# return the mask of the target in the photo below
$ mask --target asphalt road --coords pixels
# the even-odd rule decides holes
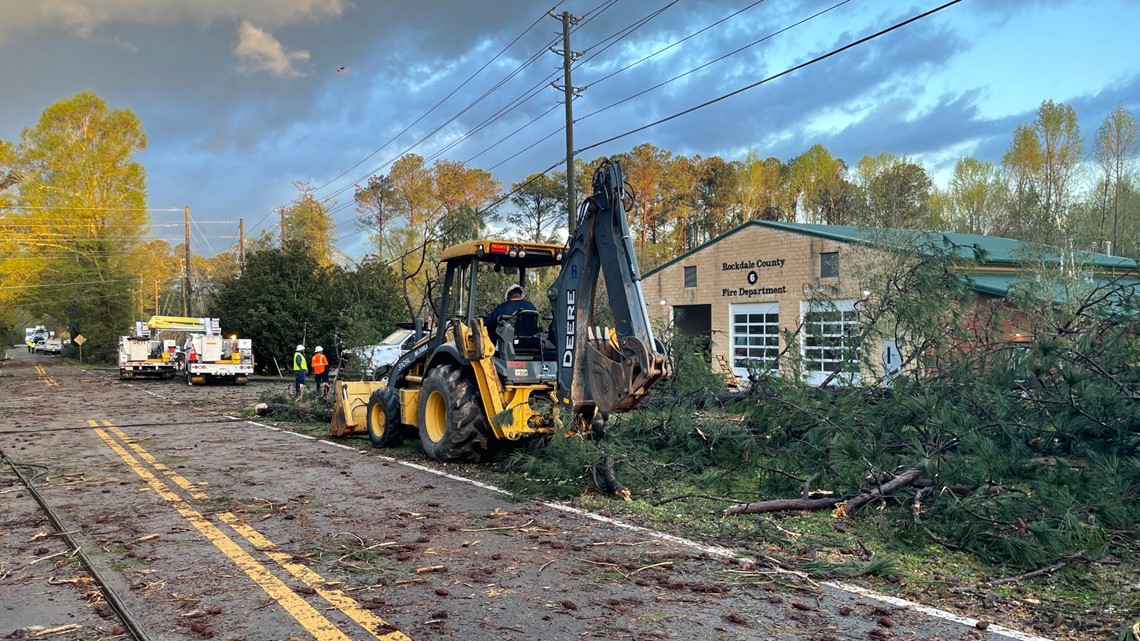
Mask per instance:
[[[554,504],[516,501],[498,490],[462,479],[465,466],[422,467],[378,455],[364,440],[336,444],[225,417],[254,401],[264,387],[186,386],[173,381],[118,381],[115,373],[62,366],[57,359],[10,348],[0,370],[0,448],[7,460],[0,467],[0,638],[105,639],[109,638],[272,640],[364,640],[777,639],[822,641],[884,639],[1040,639],[992,625],[983,632],[969,619],[958,621],[742,560],[726,550],[707,550],[687,541],[615,523]],[[95,570],[92,577],[15,474],[17,469],[32,483]],[[123,604],[131,626],[108,604],[108,590]]]

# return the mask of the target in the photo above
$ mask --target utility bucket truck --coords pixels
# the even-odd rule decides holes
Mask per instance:
[[[366,433],[377,448],[394,445],[417,432],[426,455],[438,461],[480,461],[494,442],[553,432],[561,425],[573,432],[602,435],[607,414],[632,410],[655,382],[669,376],[670,370],[663,346],[653,337],[625,212],[632,204],[618,161],[604,160],[593,175],[593,194],[580,208],[576,230],[567,246],[502,240],[477,240],[446,248],[440,258],[445,269],[435,328],[420,338],[393,365],[384,381],[338,382],[330,435]],[[522,309],[511,315],[486,319],[478,301],[500,300],[504,278],[526,287],[542,268],[556,273],[548,290],[552,318],[542,319],[537,311]],[[599,276],[604,277],[608,305],[594,306]],[[611,315],[614,328],[598,327],[595,311]]]
[[[174,354],[175,341],[171,339],[164,340],[157,336],[152,336],[152,323],[162,317],[153,317],[150,322],[136,322],[129,336],[120,336],[119,353],[120,378],[126,380],[142,377],[155,377],[167,379],[173,378],[177,370]],[[159,333],[160,324],[153,330]]]
[[[136,323],[135,335],[121,338],[120,351],[120,372],[122,378],[130,378],[143,373],[169,378],[179,375],[190,385],[204,383],[208,380],[226,380],[239,384],[245,384],[255,368],[251,340],[223,336],[217,318],[155,316],[145,323]]]

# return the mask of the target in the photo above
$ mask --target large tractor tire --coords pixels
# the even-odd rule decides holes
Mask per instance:
[[[419,411],[419,432],[423,448],[428,457],[440,462],[457,461],[479,462],[487,455],[490,431],[477,386],[471,377],[454,365],[441,365],[432,369],[424,381],[420,396]]]
[[[403,433],[400,423],[399,395],[393,388],[382,388],[373,392],[368,401],[366,415],[366,425],[369,438],[374,447],[381,448],[396,446],[403,442]]]

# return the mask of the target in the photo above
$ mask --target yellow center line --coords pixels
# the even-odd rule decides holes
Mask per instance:
[[[183,477],[155,459],[152,455],[136,443],[129,436],[113,425],[111,421],[103,420],[102,423],[107,427],[142,458],[152,466],[168,477],[181,487],[194,499],[200,501],[209,500],[207,495]]]
[[[47,375],[46,370],[42,365],[36,364],[34,366],[37,373],[42,379],[46,386],[50,387],[53,386],[57,386],[56,381],[51,377]]]
[[[327,588],[328,581],[307,566],[292,561],[292,555],[282,552],[276,544],[231,512],[220,512],[215,514],[218,518],[284,569],[307,585],[328,602],[362,627],[380,641],[413,641],[382,618],[362,607],[357,601],[340,590]],[[143,459],[162,472],[197,500],[208,500],[208,496],[185,478],[159,462],[148,452],[108,420],[102,420],[104,425]],[[390,630],[383,634],[378,634],[376,630]],[[94,427],[94,421],[88,421]]]
[[[398,629],[382,635],[375,634],[377,629],[391,629],[391,625],[365,608],[361,607],[357,601],[340,590],[323,587],[327,582],[318,574],[305,565],[293,562],[291,555],[283,552],[270,540],[229,512],[220,512],[216,516],[228,525],[286,570],[312,588],[332,605],[340,610],[366,630],[372,632],[374,637],[383,641],[412,641]]]
[[[105,431],[99,427],[93,431],[108,444],[134,472],[147,482],[156,493],[171,504],[179,514],[189,522],[219,550],[231,560],[319,641],[352,641],[326,618],[269,571],[202,515],[187,504],[160,479],[148,470]],[[94,428],[97,424],[93,421],[87,421]]]

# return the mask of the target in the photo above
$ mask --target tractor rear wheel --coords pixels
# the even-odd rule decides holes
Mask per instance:
[[[366,416],[366,425],[369,438],[374,447],[381,448],[390,447],[399,445],[403,440],[403,436],[399,420],[400,416],[398,392],[391,388],[382,388],[373,392],[368,401]]]
[[[455,461],[466,461],[479,462],[487,454],[489,428],[476,383],[464,372],[455,365],[439,365],[431,370],[424,381],[420,396],[419,411],[419,430],[422,446],[428,457],[440,462]]]

